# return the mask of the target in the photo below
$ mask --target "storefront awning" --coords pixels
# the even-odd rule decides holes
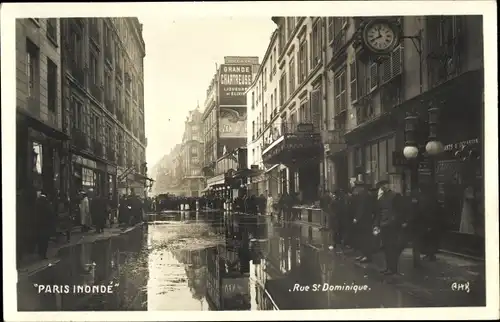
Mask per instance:
[[[277,168],[280,164],[275,164],[273,165],[268,169],[265,170],[265,173],[268,173],[272,171]]]
[[[262,170],[246,169],[240,169],[235,172],[234,173],[232,177],[234,179],[238,179],[248,177],[256,176],[262,173]]]

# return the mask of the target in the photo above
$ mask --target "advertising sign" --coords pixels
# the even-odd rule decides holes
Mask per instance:
[[[247,134],[247,115],[246,108],[244,109],[225,108],[221,107],[220,111],[219,124],[219,138],[246,138]]]
[[[248,64],[236,65],[230,65],[224,64],[220,66],[219,81],[219,105],[224,106],[246,106],[246,96],[245,92],[252,82],[252,65]]]
[[[227,64],[249,64],[258,65],[259,63],[259,57],[255,56],[245,57],[247,56],[225,56],[224,59],[224,63]]]

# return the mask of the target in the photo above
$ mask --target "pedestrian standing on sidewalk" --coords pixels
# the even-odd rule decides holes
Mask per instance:
[[[93,199],[91,212],[93,216],[93,221],[95,225],[97,234],[98,233],[102,233],[104,229],[105,224],[108,213],[108,209],[106,200],[101,196],[99,195]]]
[[[273,215],[273,213],[274,201],[271,193],[268,193],[266,204],[266,214],[272,217]]]
[[[346,212],[346,196],[345,192],[341,189],[337,189],[332,196],[332,206],[331,204],[332,211],[335,217],[335,222],[337,226],[335,230],[336,245],[340,246],[343,248],[345,247],[347,239],[347,230],[348,224],[346,221],[348,220]]]
[[[291,196],[287,193],[289,192],[285,192],[282,197],[283,201],[282,202],[283,221],[289,221],[291,218],[291,213],[293,204],[293,200]]]
[[[279,222],[283,216],[283,210],[284,200],[284,196],[283,194],[279,194],[278,197],[276,204],[277,217],[278,221]]]
[[[404,218],[403,210],[402,197],[399,193],[393,192],[389,187],[389,182],[386,180],[382,180],[377,183],[377,188],[379,189],[377,199],[377,205],[374,232],[380,231],[380,234],[385,255],[386,269],[380,272],[386,275],[398,274],[398,266],[399,258],[404,247],[402,244],[402,231],[407,225],[406,218]]]
[[[79,210],[80,210],[80,218],[81,230],[82,232],[86,232],[90,230],[91,221],[90,206],[90,202],[86,192],[82,190],[81,194],[81,198]]]
[[[356,245],[355,241],[355,237],[353,229],[353,209],[352,211],[353,205],[352,201],[353,199],[352,188],[345,193],[343,198],[344,200],[343,205],[344,209],[343,216],[343,221],[342,219],[343,225],[342,229],[343,231],[343,244],[346,249],[354,249]]]
[[[443,212],[437,200],[435,189],[431,186],[427,186],[422,190],[421,197],[421,201],[419,202],[420,208],[421,219],[423,222],[423,230],[421,236],[421,242],[420,242],[422,254],[424,254],[423,260],[436,261],[436,254],[439,248],[441,234],[443,229],[443,223],[442,216]]]
[[[334,211],[334,195],[327,188],[320,198],[320,207],[326,219],[326,227],[325,227],[328,231],[328,241],[333,248],[335,249],[337,245],[337,231],[338,227],[337,220],[338,219]]]
[[[267,200],[264,194],[260,194],[259,198],[258,199],[258,204],[259,212],[261,215],[265,215],[267,207],[266,209]]]
[[[71,209],[69,197],[63,192],[59,192],[58,201],[58,214],[61,221],[63,231],[65,232],[66,242],[70,242],[71,238],[71,234],[73,226],[73,219],[71,213]]]
[[[123,226],[128,225],[130,218],[130,208],[129,203],[128,196],[123,195],[120,199],[119,208],[119,212],[118,216],[119,224]]]
[[[35,211],[36,233],[37,237],[36,239],[37,249],[39,256],[43,259],[47,259],[47,253],[49,240],[55,224],[55,210],[49,199],[47,195],[44,191],[41,191],[38,196],[35,203]]]
[[[356,248],[361,254],[355,259],[363,263],[371,262],[373,251],[373,221],[374,203],[371,195],[370,195],[364,182],[358,181],[355,183],[352,209],[353,211],[353,229],[355,233],[355,237],[357,246]]]

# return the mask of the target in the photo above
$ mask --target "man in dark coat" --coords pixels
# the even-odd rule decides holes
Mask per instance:
[[[404,236],[402,236],[403,228],[407,227],[407,218],[404,217],[403,210],[403,203],[402,196],[398,193],[393,192],[389,187],[389,181],[383,180],[376,184],[379,191],[378,190],[374,233],[380,232],[385,255],[386,269],[381,272],[386,275],[390,275],[397,274],[399,258],[404,247],[402,241]]]
[[[39,256],[43,259],[47,259],[47,252],[49,240],[52,232],[55,225],[55,221],[56,217],[54,208],[49,199],[44,191],[41,191],[39,195],[36,200],[34,210],[35,210],[36,234],[37,248]]]
[[[134,193],[132,193],[132,195],[130,199],[131,215],[131,224],[134,225],[142,221],[143,208],[143,204],[139,197]]]
[[[127,225],[130,221],[131,208],[130,203],[129,197],[124,195],[120,200],[119,207],[119,223],[122,225]]]
[[[106,223],[106,219],[108,216],[108,203],[106,199],[99,195],[95,197],[92,203],[91,213],[93,217],[92,219],[94,224],[96,228],[96,232],[99,233],[103,232]]]
[[[414,256],[420,256],[420,253],[424,254],[424,260],[435,261],[436,259],[436,254],[438,250],[442,227],[442,212],[434,191],[433,187],[429,186],[423,186],[418,195],[418,207],[415,207],[416,214],[415,219],[416,232],[414,242],[417,246],[419,251]]]
[[[373,252],[373,223],[374,203],[372,197],[367,190],[365,185],[362,181],[355,182],[352,204],[353,226],[357,248],[356,249],[362,254],[356,258],[362,263],[366,263],[371,261],[371,256]]]
[[[283,220],[286,221],[292,220],[291,219],[292,215],[293,199],[287,192],[284,192],[281,199],[281,204],[283,216]]]
[[[260,196],[258,198],[258,203],[259,213],[263,215],[267,214],[266,213],[266,208],[267,200],[264,194],[260,194]]]

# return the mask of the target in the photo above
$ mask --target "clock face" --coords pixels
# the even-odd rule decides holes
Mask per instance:
[[[376,52],[385,52],[391,50],[394,46],[396,44],[397,38],[394,30],[389,24],[381,22],[376,23],[372,24],[366,28],[364,36],[366,45],[372,50]]]

